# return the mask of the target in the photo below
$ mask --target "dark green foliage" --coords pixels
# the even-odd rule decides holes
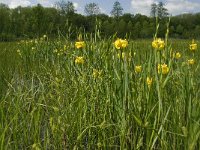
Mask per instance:
[[[75,39],[80,32],[89,33],[94,33],[97,25],[102,37],[107,37],[111,36],[115,34],[120,37],[128,36],[128,37],[133,39],[140,38],[152,38],[156,28],[156,21],[155,17],[158,16],[158,20],[160,25],[159,32],[159,37],[164,37],[166,32],[167,11],[164,8],[164,4],[152,5],[151,17],[139,14],[135,14],[135,15],[128,13],[123,14],[119,12],[114,15],[116,17],[110,17],[105,14],[99,14],[100,12],[95,11],[91,13],[86,16],[79,14],[77,14],[72,2],[67,2],[61,3],[56,3],[56,8],[47,8],[40,5],[35,6],[31,7],[18,7],[14,9],[10,9],[6,4],[0,4],[0,41],[10,41],[18,39],[36,38],[46,34],[50,37],[56,37],[58,34],[66,36],[69,32],[68,38]],[[200,13],[195,14],[187,14],[176,16],[171,17],[169,32],[171,38],[200,38]],[[159,12],[162,8],[161,15]]]

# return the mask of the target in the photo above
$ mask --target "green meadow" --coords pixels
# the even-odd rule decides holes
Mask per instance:
[[[117,39],[115,36],[108,39],[90,38],[85,36],[78,40],[84,41],[84,46],[80,48],[75,47],[76,41],[72,41],[65,39],[51,40],[45,36],[37,39],[14,42],[0,43],[0,149],[4,150],[9,149],[32,149],[36,150],[51,149],[67,149],[71,150],[86,149],[116,149],[127,150],[131,149],[135,150],[139,149],[182,150],[198,150],[200,146],[200,74],[199,61],[200,55],[198,46],[196,50],[189,50],[193,40],[187,40],[163,39],[165,44],[164,48],[160,50],[152,47],[152,40],[128,40],[128,45],[123,48],[117,49],[114,43]],[[195,44],[200,45],[200,40],[194,40]],[[166,72],[157,66],[165,66]],[[82,61],[76,61],[81,57]]]

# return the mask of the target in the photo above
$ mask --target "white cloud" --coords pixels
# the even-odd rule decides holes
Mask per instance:
[[[157,2],[154,0],[132,0],[131,3],[132,8],[134,13],[140,13],[144,15],[149,15],[150,14],[151,6],[152,3]]]
[[[5,5],[6,1],[7,0],[1,0],[0,3],[4,3]]]
[[[100,13],[102,13],[107,14],[106,10],[104,8],[100,7]]]
[[[0,4],[1,3],[7,4],[10,8],[15,8],[19,6],[23,6],[22,7],[35,5],[39,3],[40,4],[47,7],[53,7],[56,1],[60,1],[58,0],[0,0]],[[79,4],[75,2],[73,2],[75,9],[78,9],[79,8]]]
[[[51,1],[49,0],[37,0],[36,4],[37,3],[38,3],[44,6],[50,7],[48,6],[53,6]]]
[[[75,13],[84,14],[82,10],[82,8],[77,2],[73,2],[74,7],[76,11],[77,12]]]
[[[200,3],[194,2],[192,2],[188,0],[168,0],[167,4],[166,2],[166,7],[168,10],[170,14],[175,15],[187,12],[191,12],[191,13],[200,8]]]
[[[73,1],[74,8],[77,9],[79,7],[78,3],[74,2]]]
[[[10,8],[14,8],[18,6],[23,6],[23,7],[31,5],[31,2],[28,0],[11,0],[9,4],[8,2],[8,4]]]
[[[192,12],[190,13],[197,11],[200,7],[200,3],[194,2],[192,2],[188,0],[166,0],[165,6],[170,14],[175,15],[187,12]],[[140,13],[145,15],[149,15],[150,14],[151,6],[152,3],[157,3],[161,0],[131,0],[132,12],[136,13]]]

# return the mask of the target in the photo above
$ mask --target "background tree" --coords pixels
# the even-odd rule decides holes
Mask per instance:
[[[194,37],[197,38],[198,38],[198,37],[200,33],[200,25],[196,25],[194,32]]]
[[[73,3],[74,2],[68,1],[66,5],[66,13],[69,14],[74,14],[76,10],[75,11],[75,7]]]
[[[9,30],[11,25],[10,14],[10,10],[8,6],[4,4],[1,4],[0,2],[0,38],[4,39],[3,38],[7,39],[9,37],[7,37],[9,33]]]
[[[4,4],[0,4],[0,41],[18,40],[19,39],[36,38],[41,36],[44,34],[48,34],[49,37],[57,37],[58,33],[60,34],[66,35],[67,38],[72,40],[76,39],[78,33],[92,33],[96,31],[97,24],[102,37],[106,38],[111,36],[117,32],[117,36],[122,37],[127,36],[131,38],[152,38],[155,31],[155,18],[149,17],[139,14],[134,14],[127,13],[120,16],[120,14],[117,19],[114,17],[110,17],[105,14],[99,14],[94,16],[93,14],[97,14],[92,11],[91,15],[85,16],[77,13],[73,11],[67,11],[63,8],[66,8],[70,10],[75,7],[65,7],[58,8],[52,7],[43,7],[42,5],[38,5],[30,7],[19,7],[12,9]],[[170,37],[175,38],[200,38],[200,12],[195,14],[183,14],[171,17],[170,26]],[[160,25],[158,33],[158,37],[164,37],[166,32],[166,22],[165,15],[166,9],[159,9],[165,11],[161,12],[160,19],[158,20]],[[61,8],[66,12],[61,14]],[[65,3],[71,6],[73,3]],[[162,3],[162,7],[160,8],[164,8],[164,5]]]
[[[141,38],[149,38],[153,37],[153,32],[152,31],[153,27],[152,29],[152,24],[151,24],[146,20],[145,19],[142,23],[141,33],[140,34]]]
[[[113,22],[106,20],[105,20],[102,25],[103,34],[105,37],[109,37],[109,35],[113,35],[114,34],[114,30],[113,29],[115,24]]]
[[[163,18],[168,16],[169,15],[168,10],[164,7],[164,3],[163,2],[159,2],[157,6],[157,12],[158,18],[162,19]]]
[[[127,32],[127,28],[125,27],[127,27],[127,23],[122,19],[120,19],[120,21],[116,24],[118,25],[116,31],[118,31],[118,36],[120,37],[124,37],[125,36]]]
[[[33,22],[34,20],[33,27],[33,31],[38,34],[36,35],[39,36],[43,34],[44,32],[45,34],[45,30],[46,26],[44,26],[45,24],[45,18],[46,20],[45,15],[45,11],[44,7],[42,7],[39,3],[37,6],[33,7]]]
[[[121,2],[115,1],[117,2],[114,2],[113,8],[111,12],[111,15],[117,18],[120,18],[118,17],[122,16],[123,12],[123,9],[120,3]]]
[[[157,4],[156,3],[152,3],[151,6],[151,11],[150,16],[152,17],[156,17],[157,15]]]
[[[86,15],[92,16],[90,15],[96,15],[100,14],[100,9],[97,3],[88,3],[90,4],[86,4],[85,8],[84,12],[85,10]]]
[[[75,9],[73,2],[69,1],[65,2],[67,1],[61,0],[63,1],[59,1],[55,3],[56,7],[60,12],[62,15],[67,15],[74,14],[76,10]]]
[[[141,27],[141,23],[138,21],[137,21],[134,26],[134,33],[133,38],[140,38]]]
[[[129,13],[124,13],[126,14],[122,14],[124,15],[120,17],[123,18],[124,21],[127,22],[132,21],[134,19],[134,15]]]
[[[133,30],[133,26],[132,21],[128,21],[127,28],[127,30],[130,34]]]
[[[176,32],[180,35],[182,35],[184,30],[184,27],[180,24],[179,24],[176,29]]]

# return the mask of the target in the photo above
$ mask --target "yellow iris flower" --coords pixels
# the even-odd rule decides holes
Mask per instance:
[[[78,49],[86,47],[85,46],[85,42],[84,41],[80,41],[75,43],[75,47]]]
[[[165,64],[160,65],[162,64],[158,64],[158,73],[160,74],[161,73],[165,75],[166,73],[167,75],[169,71],[169,67]]]
[[[165,45],[165,42],[159,38],[157,39],[158,38],[154,39],[154,41],[152,43],[152,47],[158,50],[160,50],[164,49]]]
[[[116,48],[116,49],[120,49],[125,48],[128,46],[128,42],[125,38],[125,40],[121,39],[117,39],[114,43],[114,44]]]
[[[189,47],[191,51],[196,51],[197,49],[197,45],[194,40],[193,38],[192,43],[192,45],[191,43]]]
[[[181,58],[181,54],[178,52],[176,53],[175,54],[175,59],[177,59]]]
[[[135,71],[136,73],[140,73],[142,70],[142,66],[140,65],[136,66],[135,67]]]
[[[151,84],[152,86],[153,79],[151,77],[147,77],[146,81],[149,88],[150,88]]]
[[[77,64],[84,64],[84,62],[85,62],[83,57],[76,57],[75,62]]]
[[[194,59],[189,59],[188,62],[189,65],[193,65],[195,63]]]

